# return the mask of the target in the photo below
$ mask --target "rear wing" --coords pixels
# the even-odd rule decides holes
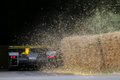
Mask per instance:
[[[29,46],[29,45],[26,45],[26,46],[9,46],[9,48],[11,50],[13,49],[13,50],[19,50],[17,52],[23,53],[22,54],[29,54],[30,51],[31,51],[31,49],[42,49],[43,51],[46,52],[47,55],[56,55],[56,51],[53,51],[52,48],[53,48],[53,46],[46,46],[46,45],[41,45],[41,46]],[[20,51],[20,49],[25,49],[24,53],[23,51]],[[37,50],[37,52],[41,51],[41,50]],[[48,49],[51,49],[51,50]],[[52,51],[51,50],[52,50]]]
[[[48,48],[49,49],[54,47],[50,46],[43,45],[39,46],[32,46],[26,45],[28,46],[9,46],[9,49],[19,49],[32,48],[39,48],[43,49]]]
[[[55,48],[52,46],[48,46],[44,45],[38,46],[32,46],[26,45],[24,46],[9,46],[9,52],[19,52],[23,54],[29,54],[29,52],[42,52],[40,51],[44,52],[53,50]]]

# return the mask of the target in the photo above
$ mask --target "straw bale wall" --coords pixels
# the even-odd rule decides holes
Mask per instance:
[[[110,33],[98,35],[79,36],[73,36],[67,37],[61,40],[61,52],[63,53],[64,65],[66,67],[70,67],[75,66],[73,67],[78,67],[86,69],[96,69],[113,68],[120,68],[120,62],[119,64],[120,60],[120,32],[113,32],[115,33]]]

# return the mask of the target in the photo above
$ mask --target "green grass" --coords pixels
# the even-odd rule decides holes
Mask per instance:
[[[77,74],[75,73],[80,74],[92,75],[103,74],[120,74],[120,69],[116,68],[113,69],[113,68],[99,69],[84,69],[75,67],[71,67],[66,69],[65,70],[71,73],[73,73]]]

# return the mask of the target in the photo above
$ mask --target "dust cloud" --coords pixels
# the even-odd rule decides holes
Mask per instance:
[[[22,45],[25,45],[26,43],[30,45],[48,45],[52,47],[53,47],[52,50],[56,50],[58,54],[58,55],[62,55],[62,59],[65,67],[71,67],[73,66],[82,68],[87,69],[102,69],[110,67],[115,68],[120,68],[119,59],[119,46],[120,42],[119,41],[120,35],[119,37],[120,32],[111,33],[109,32],[113,32],[119,30],[119,24],[120,26],[119,19],[119,14],[116,13],[111,11],[107,11],[106,8],[102,8],[102,9],[97,8],[90,12],[93,12],[91,16],[87,17],[81,16],[83,17],[79,17],[72,15],[68,15],[65,13],[60,14],[56,16],[58,18],[52,20],[51,24],[43,23],[38,24],[34,29],[29,32],[27,32],[27,35],[21,35],[18,42],[23,43]],[[41,30],[41,28],[39,28],[44,26],[50,26],[46,28],[44,29],[46,30]],[[108,34],[103,34],[106,33]]]

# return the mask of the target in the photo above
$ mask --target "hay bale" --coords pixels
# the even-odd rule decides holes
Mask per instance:
[[[102,58],[100,52],[100,47],[97,45],[99,45],[99,41],[97,36],[71,36],[73,37],[68,37],[64,38],[61,42],[61,50],[63,54],[65,61],[64,59],[64,63],[65,67],[71,67],[73,66],[82,68],[87,69],[85,68],[90,69],[100,69],[102,66]]]
[[[115,33],[110,33],[98,35],[86,36],[75,36],[67,37],[61,40],[61,50],[63,54],[64,60],[64,66],[67,67],[71,67],[73,66],[82,68],[87,69],[98,69],[115,68],[113,69],[119,68],[120,70],[120,62],[119,64],[120,60],[120,32],[113,32]]]
[[[103,60],[105,68],[116,68],[114,69],[119,68],[120,68],[120,62],[119,64],[120,60],[120,32],[116,32],[112,33],[109,33],[100,35],[100,38],[102,49],[104,56],[104,62]]]

